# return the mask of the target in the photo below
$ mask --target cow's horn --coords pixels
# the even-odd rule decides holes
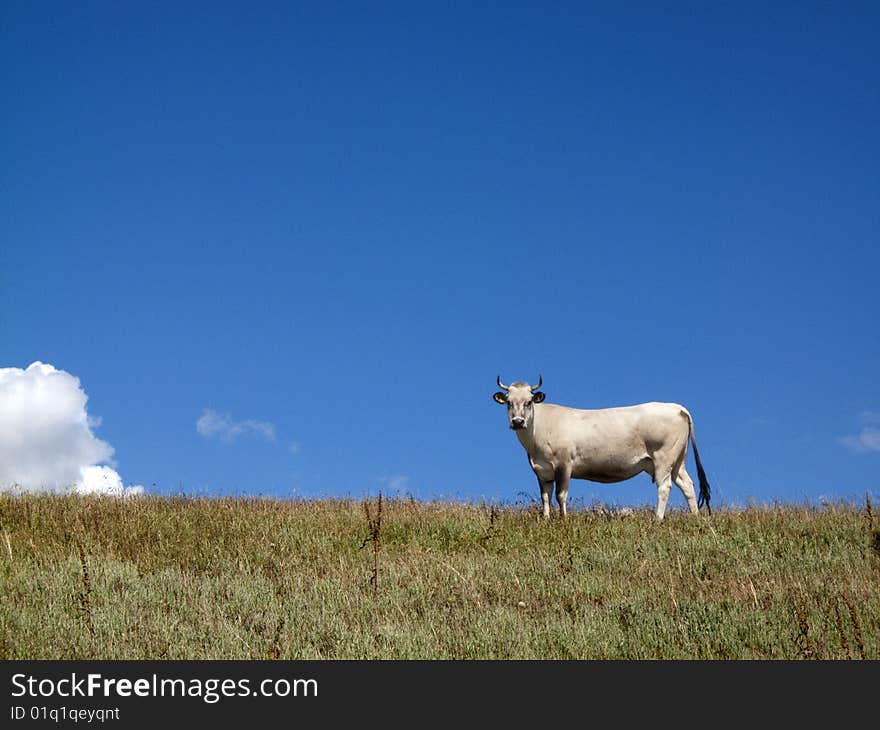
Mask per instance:
[[[534,393],[536,391],[541,387],[542,383],[542,377],[539,373],[539,379],[538,384],[534,386],[530,386],[530,390]]]
[[[500,375],[498,375],[497,380],[498,387],[506,391],[509,390],[509,386],[504,385],[501,381],[500,379]]]

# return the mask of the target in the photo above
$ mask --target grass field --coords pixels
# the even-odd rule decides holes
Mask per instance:
[[[661,524],[646,509],[624,517],[584,510],[542,523],[534,507],[503,507],[386,500],[383,504],[341,500],[291,502],[253,499],[142,498],[129,500],[51,496],[0,496],[0,659],[265,659],[640,658],[880,659],[880,517],[866,504],[815,508],[784,506],[717,512],[697,519],[673,510]]]

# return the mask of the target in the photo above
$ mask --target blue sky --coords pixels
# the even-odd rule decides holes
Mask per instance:
[[[671,399],[689,407],[717,503],[804,501],[878,493],[880,332],[877,325],[880,215],[880,7],[875,3],[412,4],[408,3],[4,3],[0,56],[4,103],[0,211],[0,367],[25,367],[37,359],[77,375],[125,482],[145,484],[150,492],[310,497],[400,491],[418,496],[511,501],[539,496],[534,478],[493,394],[496,380],[543,379],[548,401],[589,408]],[[656,491],[644,475],[619,486],[575,482],[571,497],[625,504],[652,504]]]

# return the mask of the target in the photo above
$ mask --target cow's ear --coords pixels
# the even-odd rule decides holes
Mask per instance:
[[[533,402],[536,403],[541,403],[544,401],[545,397],[545,393],[538,391],[540,392],[535,392],[533,395]]]
[[[507,403],[507,394],[502,392],[497,392],[493,394],[493,398],[496,402],[503,405]]]

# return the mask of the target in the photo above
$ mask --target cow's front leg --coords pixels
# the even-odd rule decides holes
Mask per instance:
[[[567,509],[566,505],[571,473],[569,469],[565,468],[558,468],[555,474],[556,488],[556,497],[560,510],[560,514],[563,518],[567,516]]]
[[[550,518],[550,503],[553,490],[554,482],[553,480],[543,480],[538,476],[538,481],[540,489],[543,508],[543,518]]]

